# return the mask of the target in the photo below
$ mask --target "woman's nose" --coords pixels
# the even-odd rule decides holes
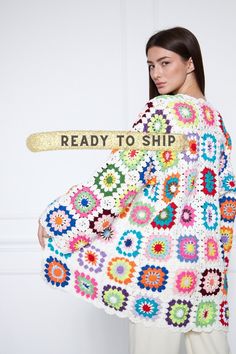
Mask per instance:
[[[154,67],[153,72],[153,78],[156,79],[160,78],[161,76],[161,72],[159,68],[158,67]]]

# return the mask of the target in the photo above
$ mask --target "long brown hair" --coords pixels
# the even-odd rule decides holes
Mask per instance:
[[[192,32],[185,28],[181,27],[175,27],[160,31],[151,36],[148,41],[146,45],[146,55],[147,55],[149,48],[156,46],[172,51],[178,54],[185,60],[188,60],[191,56],[195,69],[195,74],[198,85],[204,96],[205,94],[205,79],[203,63],[202,58],[201,51],[199,43],[197,39]],[[151,99],[156,96],[160,95],[149,73],[149,98]]]

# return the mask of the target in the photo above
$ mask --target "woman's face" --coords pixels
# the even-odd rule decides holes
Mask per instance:
[[[147,55],[147,62],[149,66],[149,71],[150,75],[156,86],[160,94],[167,94],[171,93],[175,94],[180,93],[184,93],[188,87],[187,78],[188,74],[194,70],[194,67],[191,58],[188,60],[183,60],[183,58],[175,52],[167,50],[161,47],[156,46],[148,49]]]

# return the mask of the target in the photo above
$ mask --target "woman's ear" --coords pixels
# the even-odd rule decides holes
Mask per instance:
[[[192,59],[191,56],[188,60],[188,73],[189,73],[195,70],[194,64]]]

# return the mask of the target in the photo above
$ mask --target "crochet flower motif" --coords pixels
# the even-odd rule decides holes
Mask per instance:
[[[170,258],[172,251],[172,240],[170,236],[163,236],[153,235],[147,240],[146,249],[146,257],[150,259],[154,259],[160,261],[165,261]]]
[[[126,290],[116,286],[112,286],[108,284],[109,285],[107,285],[103,287],[102,296],[102,300],[105,305],[112,308],[117,311],[121,312],[126,310],[129,295],[127,291]]]
[[[70,252],[66,253],[61,251],[61,249],[58,249],[58,248],[56,244],[55,239],[51,237],[49,237],[46,242],[46,248],[47,246],[50,250],[50,251],[63,258],[67,259],[71,257],[72,255],[72,253]]]
[[[165,114],[163,110],[156,110],[154,114],[153,113],[148,123],[148,132],[153,133],[170,133],[172,128],[170,124],[170,121],[167,119],[167,115]]]
[[[219,175],[221,175],[224,171],[227,165],[227,160],[228,162],[227,155],[226,155],[224,150],[224,146],[222,143],[221,148],[220,158],[219,167]]]
[[[175,115],[177,118],[177,123],[182,126],[193,126],[198,124],[198,116],[196,110],[194,109],[192,104],[189,104],[185,102],[178,102],[173,105],[173,111]]]
[[[236,186],[235,177],[233,175],[229,174],[227,174],[223,179],[222,184],[222,188],[227,192],[236,192]]]
[[[197,310],[196,321],[196,326],[199,327],[206,327],[211,325],[216,321],[217,311],[217,307],[215,302],[213,301],[201,301],[198,306]]]
[[[69,285],[70,277],[71,274],[69,269],[66,264],[59,260],[55,257],[49,256],[46,260],[44,271],[45,278],[46,278],[48,282],[57,287],[65,287]]]
[[[205,243],[205,256],[207,261],[214,261],[218,260],[219,254],[218,244],[215,238],[213,237],[208,237],[210,238],[206,238]]]
[[[214,170],[211,169],[206,167],[201,171],[202,177],[201,177],[203,188],[203,193],[207,195],[212,195],[213,197],[216,193],[216,175],[214,171]]]
[[[79,250],[78,258],[78,262],[80,266],[84,266],[82,267],[87,270],[87,268],[90,272],[94,272],[97,273],[102,271],[107,254],[103,251],[97,248],[93,245],[89,245]]]
[[[224,251],[228,252],[230,251],[232,247],[233,235],[233,228],[231,227],[222,226],[220,229],[221,237],[221,241],[223,245]]]
[[[122,257],[113,257],[109,262],[107,268],[107,274],[110,279],[121,284],[127,284],[131,282],[134,275],[133,273],[135,272],[136,264],[134,261],[131,261],[126,258]]]
[[[198,161],[197,160],[199,157],[199,135],[196,133],[188,133],[187,136],[187,145],[184,151],[183,159],[188,162]]]
[[[87,276],[84,272],[80,272],[76,270],[74,274],[75,276],[75,282],[74,287],[76,292],[82,296],[84,296],[92,300],[96,299],[98,294],[98,284],[96,280],[89,275],[87,273]]]
[[[151,266],[147,265],[142,267],[140,273],[139,271],[138,283],[137,283],[140,288],[143,289],[161,292],[165,289],[167,283],[168,275],[168,271],[165,267],[161,267],[152,265]]]
[[[127,207],[130,207],[133,201],[133,200],[136,196],[138,192],[138,188],[135,186],[130,186],[121,194],[120,195],[118,199],[117,198],[116,206],[118,209],[123,210]]]
[[[222,116],[218,113],[218,115],[220,127],[225,137],[226,141],[226,145],[231,151],[232,147],[232,143],[231,138],[229,134],[226,129],[225,124],[224,124]]]
[[[102,231],[98,233],[98,237],[101,241],[105,242],[109,242],[113,240],[113,238],[115,235],[114,228],[112,227],[108,227],[106,228]]]
[[[182,262],[192,262],[190,263],[197,262],[198,260],[198,240],[196,236],[190,236],[181,236],[178,238],[177,253],[178,253],[177,258]]]
[[[191,312],[192,304],[190,301],[182,300],[171,300],[168,304],[169,306],[167,311],[166,322],[170,325],[171,325],[175,327],[182,327],[186,326],[189,322]]]
[[[135,202],[137,203],[134,203],[130,212],[129,220],[131,224],[134,224],[140,226],[144,226],[149,222],[152,217],[155,210],[156,209],[149,204],[140,202]]]
[[[206,123],[207,126],[213,126],[215,122],[215,118],[213,110],[208,106],[206,105],[202,105],[201,107],[203,111],[203,118]]]
[[[67,209],[65,206],[60,205],[59,208],[55,207],[51,210],[48,213],[45,221],[46,221],[47,225],[46,225],[52,233],[56,236],[61,236],[72,230],[73,227],[75,227],[76,220],[73,216]]]
[[[137,295],[134,301],[133,308],[133,312],[136,318],[137,317],[143,319],[150,320],[154,320],[159,317],[159,316],[161,312],[161,303],[159,299],[151,297],[145,297]]]
[[[165,229],[169,228],[168,229],[172,228],[175,223],[176,213],[176,208],[177,208],[176,204],[172,202],[167,207],[160,211],[161,212],[157,215],[156,216],[151,223],[152,227],[155,228],[161,229],[161,228]]]
[[[172,150],[160,150],[156,152],[157,159],[159,162],[161,169],[162,170],[164,171],[169,168],[175,166],[178,162],[178,155],[176,151]]]
[[[229,326],[229,308],[228,303],[226,300],[224,301],[220,304],[220,321],[222,325],[226,327]]]
[[[202,274],[202,276],[200,286],[201,290],[200,291],[203,296],[217,295],[217,294],[220,290],[222,283],[222,273],[217,269],[206,269]]]
[[[164,182],[163,200],[167,203],[169,203],[179,192],[179,184],[180,174],[178,173],[174,174],[173,172],[171,175],[167,176]]]
[[[140,252],[143,235],[138,231],[134,230],[130,229],[132,230],[126,230],[121,237],[118,243],[118,245],[116,249],[119,253],[129,257],[136,257],[138,256]]]
[[[212,162],[215,162],[216,158],[216,140],[215,136],[211,134],[205,133],[202,137],[202,156],[204,160]]]
[[[123,162],[128,168],[132,170],[137,168],[137,167],[147,154],[147,151],[139,150],[122,150],[120,153],[120,157]]]
[[[195,271],[193,270],[180,270],[176,273],[175,278],[175,291],[176,289],[177,293],[184,294],[192,294],[195,289],[197,280],[197,275]]]
[[[203,223],[203,224],[207,230],[214,230],[217,228],[218,222],[218,213],[216,205],[212,203],[205,202],[202,207],[203,211],[202,210],[203,216],[202,215]]]
[[[86,235],[77,235],[69,241],[69,247],[72,253],[87,245],[91,242],[90,238]]]
[[[196,190],[196,183],[197,171],[193,169],[190,169],[185,172],[185,187],[186,191],[190,194],[190,193],[194,193]]]
[[[83,188],[81,189],[77,189],[73,194],[71,197],[71,203],[74,210],[78,213],[80,217],[85,217],[92,213],[93,212],[100,206],[100,202],[96,196],[89,187],[83,186]]]
[[[100,173],[99,171],[95,177],[95,184],[100,192],[105,196],[112,196],[118,189],[120,187],[124,184],[125,178],[124,174],[121,173],[118,167],[115,166],[115,164],[107,164],[105,168],[104,167]]]
[[[194,212],[195,211],[194,208],[189,205],[185,205],[182,211],[182,214],[180,218],[180,222],[183,226],[188,227],[190,227],[194,225],[195,217],[196,216]]]
[[[93,218],[94,219],[90,221],[89,229],[90,229],[94,232],[99,234],[103,232],[106,229],[110,227],[114,219],[115,215],[115,214],[110,211],[112,210],[108,210],[104,209],[103,211]]]
[[[144,166],[142,166],[142,170],[139,173],[139,181],[142,181],[143,184],[146,184],[148,182],[151,173],[155,174],[156,170],[152,162],[152,159],[149,159],[149,161],[146,161]]]
[[[224,221],[233,222],[235,218],[236,212],[236,200],[235,198],[223,196],[223,197],[219,199],[220,205],[221,219]]]
[[[154,185],[148,185],[143,189],[143,193],[145,197],[146,197],[150,200],[154,202],[156,202],[158,200],[159,192],[159,188],[160,184],[159,182]]]

